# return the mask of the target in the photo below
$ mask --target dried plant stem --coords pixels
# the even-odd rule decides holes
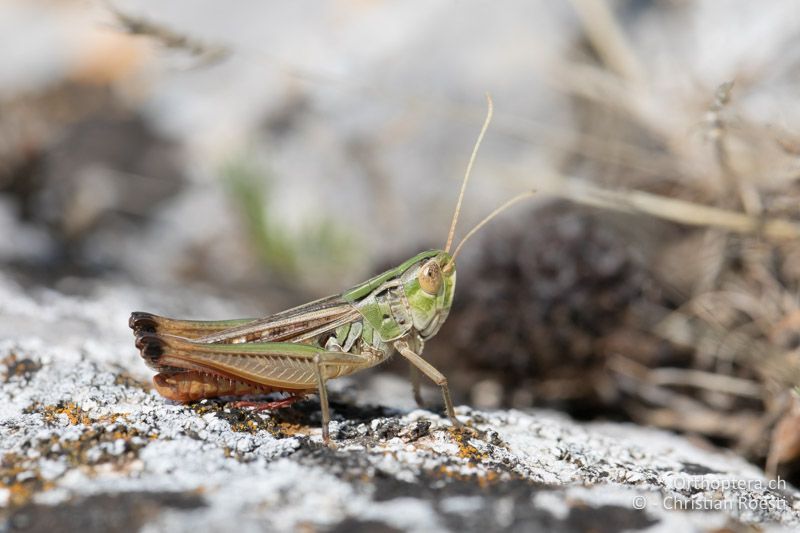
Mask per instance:
[[[728,126],[725,112],[730,102],[734,84],[732,80],[720,85],[715,92],[714,99],[709,107],[706,118],[709,128],[707,132],[707,138],[712,143],[717,163],[729,189],[737,195],[745,212],[753,216],[759,215],[763,210],[757,189],[753,184],[741,179],[732,164],[731,157],[728,147]]]
[[[642,213],[684,224],[695,226],[714,227],[745,234],[758,234],[770,239],[785,240],[800,238],[800,223],[786,219],[758,217],[714,207],[639,191],[611,190],[601,188],[574,180],[564,180],[564,186],[547,191],[574,202],[617,211],[633,213]]]
[[[770,344],[745,333],[729,331],[719,326],[714,326],[706,322],[693,320],[692,317],[678,311],[673,311],[653,328],[653,333],[678,345],[697,346],[707,343],[720,347],[727,346],[725,352],[731,354],[731,358],[779,384],[787,387],[800,385],[800,365],[781,350]]]
[[[570,0],[578,15],[593,46],[606,65],[627,81],[636,82],[642,80],[642,69],[640,63],[610,7],[608,2],[593,0]]]
[[[142,36],[151,38],[168,48],[186,51],[202,60],[202,66],[206,66],[225,59],[230,55],[230,50],[220,45],[213,45],[174,30],[158,22],[144,17],[132,15],[119,9],[110,1],[106,1],[105,4],[107,8],[114,17],[121,29],[134,36]]]
[[[619,356],[609,358],[608,368],[617,375],[620,382],[620,388],[652,404],[661,407],[649,408],[634,405],[629,407],[632,416],[645,424],[677,430],[693,432],[738,440],[748,436],[741,428],[754,427],[760,418],[747,412],[720,416],[719,411],[710,408],[690,397],[654,384],[650,378],[652,370],[632,360]]]
[[[610,367],[618,371],[624,371],[629,375],[634,376],[640,381],[646,382],[655,387],[671,386],[681,386],[690,387],[742,397],[761,398],[763,391],[761,386],[755,381],[693,369],[673,368],[658,368],[652,369],[627,358],[617,355],[610,362]]]
[[[660,385],[669,385],[686,386],[724,393],[737,396],[761,399],[763,391],[762,387],[755,381],[719,374],[690,369],[676,368],[658,368],[650,371],[649,376],[653,383]]]

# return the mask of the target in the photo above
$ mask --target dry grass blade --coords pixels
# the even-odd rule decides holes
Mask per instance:
[[[717,346],[731,360],[758,371],[762,375],[785,387],[797,386],[800,382],[800,367],[793,357],[771,344],[744,333],[732,332],[677,311],[670,314],[660,323],[655,326],[653,333],[678,345],[694,346],[701,350],[704,345]]]
[[[742,234],[754,234],[777,240],[790,240],[800,238],[800,223],[788,219],[755,217],[747,214],[640,191],[609,190],[573,180],[566,180],[563,187],[552,189],[548,191],[576,203],[628,213],[641,213],[683,224],[694,226],[719,228]]]
[[[193,37],[183,34],[155,21],[143,17],[131,15],[123,12],[109,2],[105,2],[107,7],[123,30],[132,35],[149,37],[157,41],[167,48],[182,50],[201,59],[201,66],[206,66],[223,60],[230,55],[230,50],[223,46],[209,44]]]
[[[762,387],[755,381],[719,374],[690,369],[674,368],[659,368],[651,370],[649,376],[653,383],[660,386],[667,385],[687,386],[734,395],[759,399],[763,393]]]
[[[609,358],[607,366],[616,376],[620,389],[655,407],[645,407],[639,403],[628,405],[627,409],[633,417],[643,423],[658,427],[722,437],[736,440],[743,437],[742,427],[754,427],[759,417],[748,412],[723,416],[718,411],[707,406],[691,397],[658,385],[650,378],[652,370],[632,360],[619,356]]]
[[[640,63],[617,21],[608,3],[594,0],[570,0],[573,6],[579,16],[592,45],[607,65],[626,80],[634,82],[642,79],[643,70]]]

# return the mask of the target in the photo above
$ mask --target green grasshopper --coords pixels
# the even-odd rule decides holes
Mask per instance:
[[[420,253],[398,266],[344,292],[260,319],[245,319],[221,321],[195,321],[177,320],[140,312],[131,314],[129,324],[136,336],[136,345],[147,365],[158,372],[153,379],[156,390],[164,397],[181,402],[190,402],[205,398],[262,394],[278,391],[289,393],[289,398],[272,403],[238,402],[240,406],[271,408],[282,407],[311,393],[318,392],[322,414],[322,438],[329,444],[329,410],[326,382],[383,363],[396,350],[411,363],[414,398],[421,407],[419,371],[441,388],[447,415],[455,427],[463,426],[456,417],[446,377],[420,356],[426,341],[437,333],[447,317],[453,300],[456,278],[455,259],[465,242],[481,227],[512,204],[532,194],[524,193],[505,203],[468,232],[451,255],[450,250],[465,190],[476,155],[492,116],[492,101],[487,94],[488,112],[467,167],[444,250],[431,250]]]

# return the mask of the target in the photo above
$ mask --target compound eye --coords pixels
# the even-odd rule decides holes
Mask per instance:
[[[442,273],[441,268],[437,261],[431,260],[422,266],[418,275],[418,279],[420,286],[424,292],[430,295],[436,295],[441,287],[442,283]]]

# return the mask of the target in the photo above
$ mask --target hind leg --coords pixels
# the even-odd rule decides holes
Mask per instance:
[[[256,411],[259,412],[267,410],[274,410],[288,407],[297,402],[305,398],[305,394],[294,394],[282,399],[270,402],[260,401],[237,401],[229,403],[228,406],[239,408],[252,408]]]

